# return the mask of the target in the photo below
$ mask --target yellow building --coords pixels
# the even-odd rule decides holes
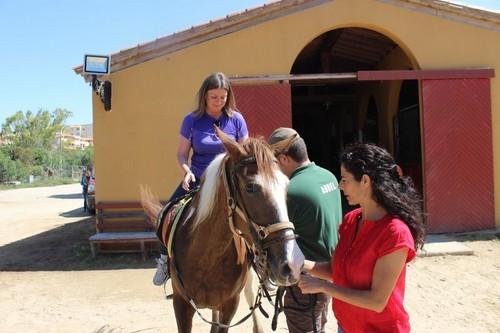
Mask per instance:
[[[346,144],[353,141],[377,142],[392,151],[405,171],[411,175],[422,191],[430,229],[434,232],[475,230],[500,226],[500,84],[494,73],[500,68],[500,14],[433,0],[285,0],[271,3],[112,54],[111,74],[104,79],[112,81],[112,112],[106,112],[99,98],[93,93],[93,109],[96,176],[98,180],[97,201],[138,201],[140,184],[149,185],[158,196],[167,199],[182,177],[174,159],[182,116],[194,109],[196,92],[203,79],[210,73],[222,71],[233,79],[238,107],[244,115],[252,135],[267,135],[277,126],[294,126],[308,143],[311,159],[338,174],[337,155]],[[81,66],[74,69],[83,76]]]

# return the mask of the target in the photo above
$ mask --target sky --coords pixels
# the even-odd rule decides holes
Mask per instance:
[[[91,89],[81,76],[75,74],[73,68],[83,63],[83,54],[112,54],[124,49],[146,42],[234,13],[263,4],[265,0],[89,0],[82,1],[72,0],[0,0],[0,125],[4,123],[5,119],[19,111],[29,111],[36,112],[41,109],[51,111],[57,108],[64,108],[74,113],[66,124],[87,124],[92,122]],[[500,0],[462,0],[454,2],[500,11]]]

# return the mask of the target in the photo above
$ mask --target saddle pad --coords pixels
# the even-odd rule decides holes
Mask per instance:
[[[156,230],[156,234],[162,244],[166,247],[166,245],[163,240],[164,226],[168,227],[168,226],[171,221],[171,217],[166,218],[168,214],[172,211],[173,207],[184,199],[191,198],[199,191],[199,187],[196,187],[185,194],[181,196],[177,197],[166,203],[159,213],[156,220],[158,221]]]
[[[185,208],[191,200],[193,196],[189,196],[182,199],[178,202],[174,204],[170,205],[167,204],[163,210],[159,214],[161,221],[157,231],[157,235],[158,235],[161,242],[167,249],[168,256],[172,256],[172,250],[173,236],[175,232],[176,227]]]
[[[171,216],[174,220],[173,223],[170,223],[168,238],[165,238],[167,247],[167,253],[169,257],[172,257],[173,253],[172,249],[173,243],[173,237],[175,233],[176,228],[184,210],[188,205],[192,198],[193,197],[189,197],[185,199],[184,199],[179,202],[179,204],[175,205],[171,211],[172,211]]]

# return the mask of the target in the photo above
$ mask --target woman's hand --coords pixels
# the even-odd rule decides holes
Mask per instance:
[[[190,171],[187,171],[185,175],[182,183],[182,187],[185,191],[189,191],[190,187],[190,183],[196,181],[195,175]]]
[[[329,283],[330,282],[317,278],[313,277],[307,274],[303,274],[300,276],[300,280],[298,284],[299,287],[304,294],[314,294],[318,293],[325,292],[325,285]]]
[[[330,262],[319,262],[311,261],[306,259],[304,262],[303,271],[313,276],[324,280],[331,281],[332,278],[331,273]]]
[[[181,135],[179,135],[179,142],[177,152],[177,160],[180,167],[184,174],[183,180],[181,186],[185,191],[189,191],[190,183],[195,181],[196,179],[190,168],[188,163],[188,159],[191,148],[191,141],[185,138]]]

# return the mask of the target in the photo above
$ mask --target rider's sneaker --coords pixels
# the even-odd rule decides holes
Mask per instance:
[[[157,286],[160,286],[164,284],[170,277],[168,264],[168,260],[169,259],[165,260],[161,258],[157,258],[159,259],[156,259],[157,263],[157,270],[154,276],[153,280],[153,284]]]

